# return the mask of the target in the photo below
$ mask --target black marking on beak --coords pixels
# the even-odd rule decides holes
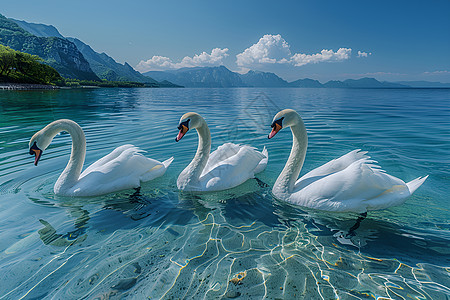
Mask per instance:
[[[179,133],[175,139],[176,143],[177,142],[186,134],[189,129],[189,125],[190,119],[188,119],[185,121],[180,123],[177,128],[180,130]]]
[[[185,126],[189,129],[189,125],[190,119],[187,119],[186,121],[179,123],[178,127],[176,127],[180,130],[182,130],[182,126],[184,125]]]
[[[276,135],[283,127],[282,124],[282,120],[283,122],[284,117],[283,117],[279,119],[274,121],[271,125],[272,131],[269,133],[268,138],[269,139],[270,139]]]
[[[35,155],[35,161],[34,163],[36,167],[40,158],[43,152],[37,145],[35,140],[35,143],[30,147],[29,154],[31,155]]]
[[[275,128],[276,124],[277,124],[282,128],[283,128],[282,123],[282,122],[284,118],[285,117],[283,117],[279,119],[274,121],[271,125],[271,128]]]

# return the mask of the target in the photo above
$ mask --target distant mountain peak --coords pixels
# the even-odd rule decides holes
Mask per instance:
[[[289,83],[275,74],[275,73],[259,71],[257,70],[250,70],[246,73],[240,75],[241,78],[246,85],[254,87],[288,87]]]
[[[303,78],[305,79],[300,79],[289,83],[290,86],[293,87],[313,88],[320,88],[324,87],[319,81],[307,78]]]
[[[425,81],[400,81],[398,82],[393,82],[395,83],[410,86],[416,88],[450,88],[450,83],[435,82]]]
[[[374,78],[366,77],[358,79],[348,79],[343,81],[344,84],[351,88],[402,88],[407,87],[409,86],[388,82],[384,81],[383,83],[379,81]]]
[[[183,68],[174,70],[162,71],[151,71],[143,73],[143,75],[152,77],[161,82],[162,81],[167,80],[175,84],[187,87],[204,87],[208,88],[227,87],[242,87],[246,86],[242,81],[239,74],[231,71],[223,65],[219,66],[198,67],[188,68]]]

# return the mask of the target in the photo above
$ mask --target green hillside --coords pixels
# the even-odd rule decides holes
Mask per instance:
[[[42,59],[38,56],[16,51],[6,46],[0,45],[0,82],[29,83],[52,84],[62,80],[60,74],[53,68],[47,65],[41,63]]]

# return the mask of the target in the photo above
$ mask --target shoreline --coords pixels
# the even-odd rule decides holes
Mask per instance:
[[[38,84],[17,83],[0,83],[0,90],[52,90],[59,89],[59,87],[50,85]]]
[[[64,87],[49,85],[42,84],[20,83],[4,83],[0,82],[0,90],[48,90],[71,89],[88,89],[103,88],[99,86],[75,86],[77,87],[63,86]],[[398,89],[402,90],[417,89],[450,89],[450,87],[344,87],[337,87],[333,88],[325,87],[271,87],[265,87],[268,88],[277,88],[314,89],[375,89],[379,90],[386,89]],[[221,88],[223,87],[189,87],[195,89],[211,88],[212,89]],[[266,88],[264,87],[228,87],[231,88]],[[132,87],[135,88],[150,88],[149,87],[142,87]],[[161,88],[175,88],[173,87],[158,87]]]

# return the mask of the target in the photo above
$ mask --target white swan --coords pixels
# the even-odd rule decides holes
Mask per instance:
[[[270,139],[280,130],[285,127],[290,127],[293,135],[293,145],[288,161],[275,183],[272,190],[274,196],[282,200],[298,205],[327,211],[350,212],[364,213],[369,210],[383,209],[401,204],[425,181],[428,176],[418,178],[406,183],[400,179],[385,173],[366,153],[359,150],[355,150],[337,159],[331,161],[311,171],[297,180],[305,158],[307,147],[307,131],[301,118],[295,110],[285,109],[276,114],[271,125],[272,130],[268,137]]]
[[[197,130],[199,139],[197,152],[191,162],[180,174],[177,181],[177,185],[180,190],[189,191],[219,191],[235,187],[241,184],[247,180],[254,177],[255,174],[264,170],[268,161],[268,153],[265,148],[260,152],[249,146],[230,143],[226,143],[210,154],[211,146],[211,138],[210,131],[203,117],[196,113],[192,112],[183,115],[180,120],[178,128],[180,130],[175,140],[178,142],[186,133],[189,129],[194,128]]]
[[[49,145],[53,139],[59,132],[64,131],[68,132],[72,138],[72,149],[70,158],[66,167],[59,177],[54,186],[54,190],[55,194],[68,196],[92,196],[105,194],[120,190],[139,187],[141,182],[149,181],[164,174],[168,166],[172,163],[173,157],[163,162],[148,158],[141,154],[143,151],[134,146],[129,144],[118,147],[109,154],[95,162],[81,173],[86,153],[86,141],[84,133],[81,127],[73,121],[66,119],[61,119],[48,124],[46,127],[34,134],[29,143],[30,150],[30,154],[35,156],[35,164],[36,166],[43,152]]]

